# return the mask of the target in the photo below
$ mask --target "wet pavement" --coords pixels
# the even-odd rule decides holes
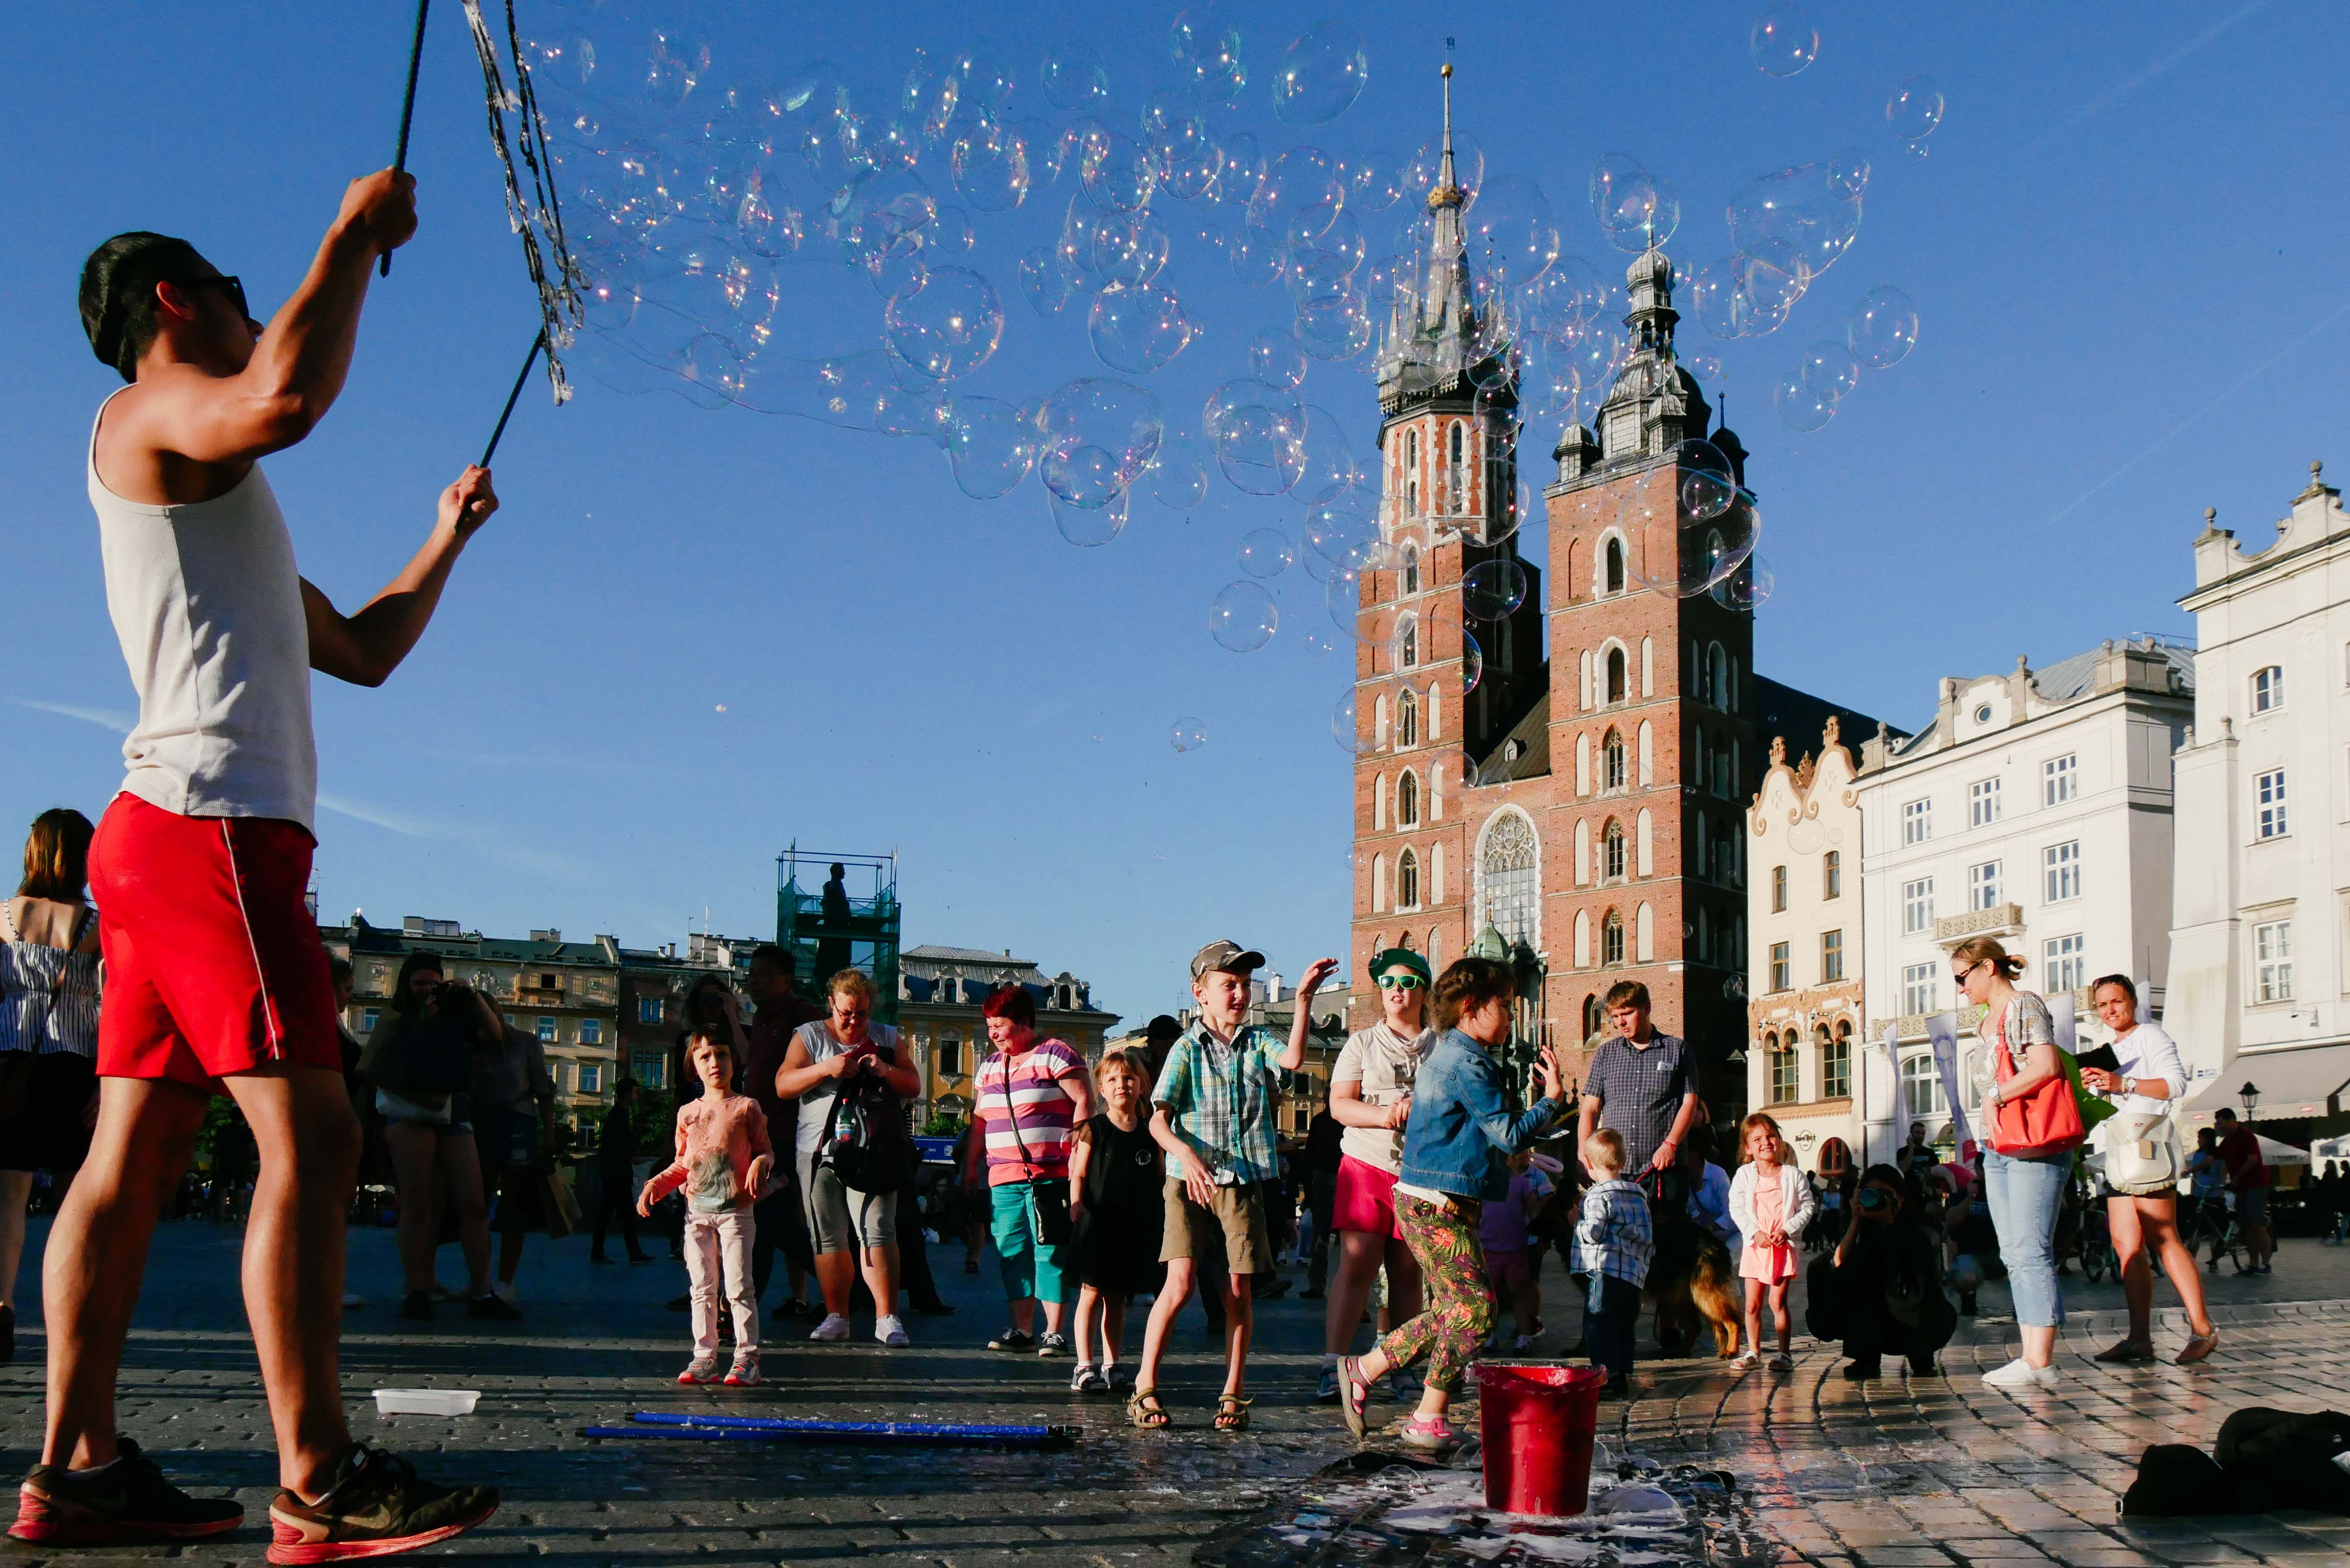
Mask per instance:
[[[2117,1335],[2118,1291],[2069,1282],[2064,1387],[2011,1398],[1959,1374],[2002,1363],[2012,1325],[1987,1315],[1945,1355],[1950,1378],[1846,1383],[1829,1347],[1799,1339],[1794,1376],[1734,1376],[1714,1361],[1643,1364],[1631,1403],[1603,1406],[1603,1438],[1633,1480],[1660,1484],[1673,1509],[1609,1525],[1531,1530],[1482,1512],[1472,1469],[1416,1469],[1398,1453],[1357,1454],[1327,1407],[1310,1401],[1320,1341],[1320,1303],[1287,1300],[1261,1307],[1252,1433],[1209,1430],[1221,1357],[1191,1309],[1161,1386],[1177,1424],[1163,1433],[1130,1429],[1118,1400],[1067,1392],[1069,1362],[990,1354],[983,1343],[1003,1322],[993,1272],[962,1273],[960,1246],[931,1250],[955,1316],[908,1319],[914,1347],[807,1344],[805,1325],[771,1328],[762,1389],[680,1390],[687,1321],[661,1304],[683,1288],[677,1264],[589,1266],[584,1239],[534,1241],[521,1277],[524,1324],[400,1321],[390,1233],[354,1231],[352,1281],[369,1304],[346,1316],[345,1370],[358,1435],[414,1456],[427,1475],[498,1483],[508,1501],[490,1525],[432,1554],[571,1564],[705,1563],[796,1564],[868,1557],[910,1564],[1201,1563],[1518,1563],[1896,1565],[2051,1561],[2093,1568],[2144,1563],[2350,1563],[2350,1521],[2287,1516],[2122,1527],[2114,1502],[2147,1442],[2209,1442],[2225,1413],[2244,1404],[2350,1408],[2350,1251],[2290,1242],[2272,1277],[2213,1282],[2223,1348],[2203,1367],[2095,1368],[2085,1357]],[[151,1552],[207,1563],[260,1563],[275,1471],[266,1417],[235,1291],[236,1232],[192,1220],[162,1228],[122,1376],[123,1426],[193,1490],[234,1490],[253,1523],[223,1542]],[[1079,1440],[1057,1451],[615,1442],[581,1436],[637,1408],[889,1420],[1072,1423]],[[0,1372],[0,1464],[28,1465],[39,1434],[41,1360],[36,1220],[21,1285],[19,1355]],[[480,1407],[468,1417],[379,1417],[366,1399],[379,1386],[478,1388]],[[143,1553],[19,1552],[18,1561],[96,1563]],[[1544,1347],[1559,1349],[1573,1312],[1554,1306]],[[2184,1338],[2175,1311],[2158,1315],[2166,1345]]]

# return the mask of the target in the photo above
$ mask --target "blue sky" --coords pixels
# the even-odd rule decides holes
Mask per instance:
[[[772,926],[773,857],[786,843],[900,853],[908,940],[1002,949],[1093,979],[1101,1003],[1137,1019],[1174,1003],[1191,949],[1222,934],[1263,946],[1289,974],[1345,940],[1349,786],[1327,714],[1350,679],[1347,656],[1306,646],[1323,596],[1296,566],[1272,583],[1284,625],[1263,650],[1228,654],[1206,636],[1206,612],[1248,528],[1295,525],[1301,508],[1216,485],[1188,514],[1138,498],[1125,535],[1094,551],[1062,542],[1034,478],[1002,501],[970,501],[932,447],[794,420],[613,392],[585,379],[569,408],[527,394],[496,465],[506,508],[463,561],[432,634],[383,691],[318,684],[323,909],[674,940],[704,919],[737,934]],[[1929,16],[1841,0],[1807,6],[1821,50],[1799,76],[1766,78],[1748,57],[1758,5],[1484,6],[1442,24],[1458,39],[1458,118],[1489,161],[1548,193],[1568,252],[1621,278],[1583,194],[1596,156],[1626,151],[1676,184],[1687,216],[1669,251],[1692,267],[1730,250],[1721,209],[1748,181],[1852,146],[1874,164],[1859,239],[1772,337],[1721,344],[1686,323],[1683,349],[1721,356],[1778,588],[1757,619],[1762,670],[1901,723],[1928,710],[1936,677],[2049,661],[2109,635],[2192,630],[2177,606],[2203,506],[2259,540],[2343,428],[2345,124],[2310,63],[2342,58],[2350,15],[2319,3],[1973,5]],[[4,528],[13,658],[0,683],[0,822],[68,802],[96,815],[119,779],[118,725],[133,703],[105,608],[79,463],[91,412],[113,379],[88,354],[70,304],[79,260],[99,238],[130,226],[186,234],[271,309],[299,273],[347,179],[388,160],[404,60],[405,7],[119,5],[13,12],[0,69],[10,129],[0,286],[13,331],[0,404],[15,452]],[[421,538],[435,493],[479,447],[535,323],[503,215],[461,11],[436,6],[411,163],[421,182],[422,233],[372,295],[350,390],[312,441],[268,463],[308,576],[347,605],[378,587]],[[1035,65],[1058,39],[1091,36],[1107,57],[1118,130],[1164,78],[1170,9],[1035,5],[970,31],[970,6],[800,7],[691,6],[723,73],[837,62],[861,106],[900,80],[918,45],[939,57],[975,43],[1018,75],[1014,107],[1040,115]],[[1340,153],[1407,152],[1435,130],[1441,36],[1416,6],[1350,6],[1370,41],[1367,90],[1327,127],[1282,126],[1263,90],[1286,41],[1332,13],[1278,1],[1237,11],[1253,85],[1217,125]],[[1025,400],[1100,369],[1072,314],[1040,320],[1019,296],[1014,263],[1068,204],[1070,176],[979,230],[968,258],[1003,297],[1004,344],[963,390]],[[1771,413],[1769,384],[1869,289],[1890,283],[1917,302],[1919,347],[1850,396],[1824,431],[1800,436]],[[1204,335],[1149,381],[1177,428],[1280,312],[1180,232],[1168,275]],[[837,266],[805,258],[785,269],[777,347],[809,358],[871,347],[880,302]],[[1367,451],[1377,419],[1363,366],[1315,364],[1304,389]],[[1921,161],[1887,133],[1882,106],[1895,82],[1928,74],[1949,104]],[[613,10],[521,0],[525,27],[575,26],[623,52],[639,31]],[[1177,755],[1168,726],[1201,718],[1208,744]],[[1403,208],[1364,219],[1377,257]]]

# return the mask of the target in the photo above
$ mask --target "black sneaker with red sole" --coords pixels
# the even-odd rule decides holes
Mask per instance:
[[[244,1522],[244,1506],[230,1498],[194,1498],[166,1480],[160,1467],[128,1438],[120,1438],[118,1460],[79,1476],[58,1465],[36,1464],[21,1484],[19,1514],[7,1534],[18,1541],[47,1545],[88,1545],[201,1538],[232,1532]]]
[[[293,1492],[281,1490],[269,1510],[274,1532],[267,1560],[277,1564],[307,1564],[394,1554],[448,1540],[486,1521],[499,1507],[498,1490],[487,1486],[442,1487],[420,1479],[409,1460],[357,1443],[338,1466],[328,1490],[314,1503],[305,1503]]]

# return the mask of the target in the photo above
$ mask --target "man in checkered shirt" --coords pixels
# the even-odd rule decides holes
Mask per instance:
[[[1605,998],[1609,1020],[1617,1035],[1602,1045],[1591,1064],[1584,1085],[1578,1121],[1578,1147],[1586,1146],[1596,1131],[1603,1127],[1617,1132],[1625,1146],[1624,1179],[1640,1187],[1658,1213],[1683,1214],[1689,1192],[1677,1158],[1683,1140],[1699,1116],[1696,1062],[1685,1040],[1653,1031],[1649,1023],[1650,998],[1646,985],[1627,980],[1614,986]]]

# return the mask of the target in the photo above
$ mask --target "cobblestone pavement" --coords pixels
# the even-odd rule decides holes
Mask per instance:
[[[534,1241],[522,1274],[524,1325],[477,1324],[446,1307],[433,1324],[401,1323],[390,1232],[354,1231],[351,1282],[369,1304],[346,1315],[344,1366],[359,1435],[417,1457],[428,1475],[496,1482],[508,1501],[493,1522],[440,1553],[562,1563],[811,1563],[868,1556],[907,1565],[1014,1562],[1121,1564],[1176,1557],[1287,1497],[1350,1450],[1326,1407],[1312,1404],[1321,1303],[1286,1301],[1260,1307],[1253,1432],[1235,1438],[1207,1429],[1221,1357],[1190,1311],[1162,1383],[1178,1426],[1160,1434],[1132,1431],[1116,1401],[1067,1394],[1068,1362],[992,1355],[983,1343],[1003,1322],[993,1272],[963,1274],[959,1246],[931,1250],[955,1317],[909,1319],[916,1346],[892,1353],[866,1339],[818,1346],[785,1324],[770,1330],[763,1389],[682,1391],[672,1381],[687,1355],[685,1316],[661,1308],[683,1285],[677,1265],[589,1267],[584,1240]],[[1962,1378],[1846,1384],[1830,1347],[1798,1341],[1799,1373],[1777,1383],[1699,1361],[1643,1364],[1635,1403],[1602,1410],[1617,1451],[1729,1471],[1787,1562],[1862,1565],[2054,1561],[2092,1568],[2137,1563],[2350,1563],[2350,1521],[2286,1517],[2121,1528],[2113,1502],[2147,1441],[2209,1441],[2226,1412],[2244,1404],[2350,1407],[2350,1251],[2289,1242],[2273,1277],[2212,1282],[2223,1349],[2201,1368],[2093,1369],[2083,1357],[2114,1337],[2118,1291],[2070,1282],[2064,1388],[2012,1399]],[[18,1550],[19,1561],[92,1563],[149,1554],[211,1563],[259,1563],[275,1469],[265,1409],[235,1293],[238,1233],[190,1220],[161,1229],[121,1380],[123,1426],[193,1490],[233,1490],[247,1506],[250,1529],[204,1547],[47,1555]],[[1055,1453],[625,1443],[586,1439],[580,1428],[639,1410],[699,1408],[865,1419],[1073,1422],[1083,1428],[1076,1446]],[[0,1371],[0,1465],[29,1465],[39,1434],[42,1361],[36,1262],[47,1223],[36,1220],[20,1287],[19,1356]],[[478,1412],[458,1420],[375,1415],[367,1393],[383,1386],[479,1388]],[[1987,1316],[1946,1355],[1952,1374],[2002,1362],[2008,1326]],[[1554,1309],[1546,1348],[1563,1345],[1572,1309]],[[2176,1343],[2185,1333],[2173,1312],[2158,1314],[2158,1336]]]

